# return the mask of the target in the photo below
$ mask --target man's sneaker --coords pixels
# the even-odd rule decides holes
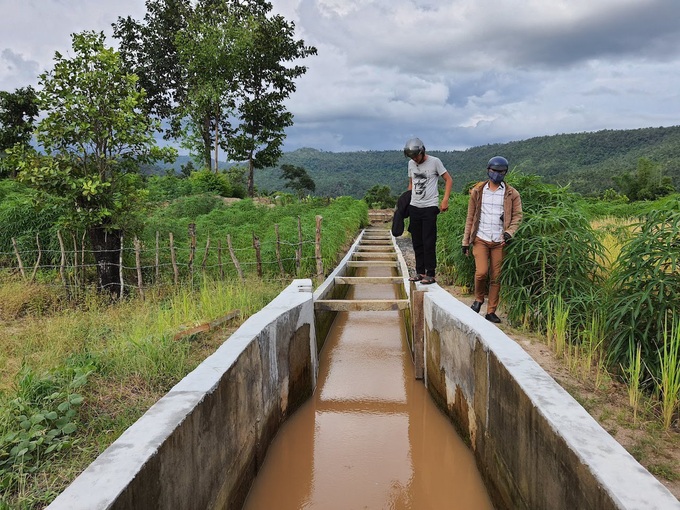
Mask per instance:
[[[482,303],[478,301],[474,301],[471,306],[471,308],[475,313],[479,313],[480,309],[481,309]]]
[[[489,321],[495,323],[500,323],[501,321],[501,319],[493,312],[491,313],[486,314],[485,318]]]

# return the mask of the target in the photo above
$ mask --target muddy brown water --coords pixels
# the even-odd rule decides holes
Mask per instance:
[[[264,463],[256,478],[243,508],[249,510],[319,509],[324,510],[395,509],[420,509],[484,510],[493,508],[472,455],[451,424],[430,398],[422,382],[415,379],[404,328],[398,312],[339,312],[321,352],[318,385],[313,396],[286,421],[270,446]],[[398,296],[394,285],[361,284],[353,287],[353,299],[392,299]],[[365,274],[371,276],[389,276],[392,270],[383,268],[369,268]]]

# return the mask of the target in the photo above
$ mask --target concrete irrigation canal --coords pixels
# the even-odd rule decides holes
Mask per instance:
[[[595,420],[503,332],[437,286],[408,282],[407,267],[388,229],[378,226],[365,229],[332,274],[313,292],[311,280],[297,280],[261,311],[247,320],[221,347],[171,390],[90,465],[48,508],[69,510],[80,509],[323,509],[567,509],[680,509],[680,502],[599,426]]]

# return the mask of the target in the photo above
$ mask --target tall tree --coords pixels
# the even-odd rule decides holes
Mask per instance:
[[[40,76],[39,106],[47,115],[36,127],[37,140],[44,150],[45,156],[37,154],[31,161],[25,161],[18,178],[42,192],[61,197],[69,206],[68,212],[61,220],[65,226],[87,230],[96,262],[99,288],[115,295],[120,295],[119,268],[120,232],[129,225],[144,195],[138,173],[141,164],[154,162],[160,159],[170,162],[177,156],[174,149],[157,147],[153,136],[155,124],[142,109],[144,92],[139,89],[137,76],[128,73],[118,53],[111,48],[105,47],[104,33],[85,32],[72,35],[74,56],[68,59],[56,52],[54,69]]]
[[[212,168],[214,160],[210,155],[222,148],[233,161],[247,161],[249,167],[248,192],[251,197],[254,193],[253,169],[274,165],[280,156],[285,128],[292,124],[292,116],[282,104],[295,89],[294,79],[306,73],[306,67],[290,64],[296,60],[316,53],[316,48],[305,46],[303,40],[294,40],[294,25],[280,16],[269,16],[273,5],[265,0],[198,0],[194,6],[187,0],[147,0],[147,14],[141,23],[130,18],[120,19],[114,26],[114,35],[121,40],[120,48],[125,60],[141,78],[143,86],[149,91],[150,111],[169,122],[166,136],[178,138],[182,132],[189,135],[188,143],[200,156],[206,167]]]
[[[248,162],[248,195],[252,197],[254,193],[254,170],[275,165],[282,153],[282,145],[285,138],[285,128],[293,125],[293,116],[285,107],[284,102],[296,89],[295,79],[303,75],[308,69],[304,66],[290,64],[300,59],[317,54],[317,49],[312,46],[305,46],[304,41],[294,39],[294,23],[289,22],[279,15],[267,17],[272,5],[264,2],[265,11],[256,14],[257,22],[249,55],[242,65],[239,75],[239,94],[238,115],[239,121],[237,132],[227,150],[231,160]]]
[[[287,164],[281,165],[282,174],[282,178],[287,181],[286,187],[290,188],[296,191],[299,197],[301,198],[306,190],[314,192],[316,188],[316,185],[314,181],[303,167]]]
[[[665,175],[660,166],[646,158],[638,158],[636,173],[627,172],[614,176],[613,179],[622,193],[632,201],[649,200],[653,200],[669,194],[676,191],[669,176]]]
[[[194,11],[191,0],[146,0],[147,11],[142,22],[135,20],[130,17],[120,18],[112,25],[114,37],[118,39],[121,57],[128,69],[139,77],[139,84],[146,92],[146,106],[150,114],[165,121],[165,139],[177,139],[181,133],[181,123],[184,113],[182,106],[185,101],[187,89],[187,79],[186,70],[180,65],[175,36],[187,28]]]
[[[18,144],[26,147],[31,140],[35,120],[39,112],[35,90],[30,86],[23,88],[19,88],[12,92],[0,91],[0,152],[3,153],[0,158],[4,157],[4,152]],[[15,168],[12,163],[6,171],[15,177]],[[2,165],[0,173],[6,173],[2,170],[6,165]]]
[[[390,186],[384,185],[376,184],[367,191],[363,199],[371,208],[385,209],[394,207],[397,199],[392,195]]]
[[[236,15],[227,9],[199,3],[186,29],[177,34],[176,41],[180,65],[185,69],[187,78],[186,87],[186,97],[182,113],[186,121],[184,127],[184,146],[190,149],[193,154],[199,154],[208,168],[212,166],[217,174],[219,161],[218,157],[220,148],[224,148],[234,130],[230,123],[236,103],[236,99],[239,63],[246,57],[251,35],[251,18]]]

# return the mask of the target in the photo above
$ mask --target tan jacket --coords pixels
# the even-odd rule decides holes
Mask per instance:
[[[470,246],[474,240],[476,236],[480,222],[483,187],[489,181],[483,181],[471,188],[464,234],[462,244],[464,246]],[[522,205],[519,192],[513,187],[506,183],[503,183],[505,187],[504,199],[503,208],[504,206],[503,220],[504,232],[508,232],[511,236],[515,235],[523,216]]]

